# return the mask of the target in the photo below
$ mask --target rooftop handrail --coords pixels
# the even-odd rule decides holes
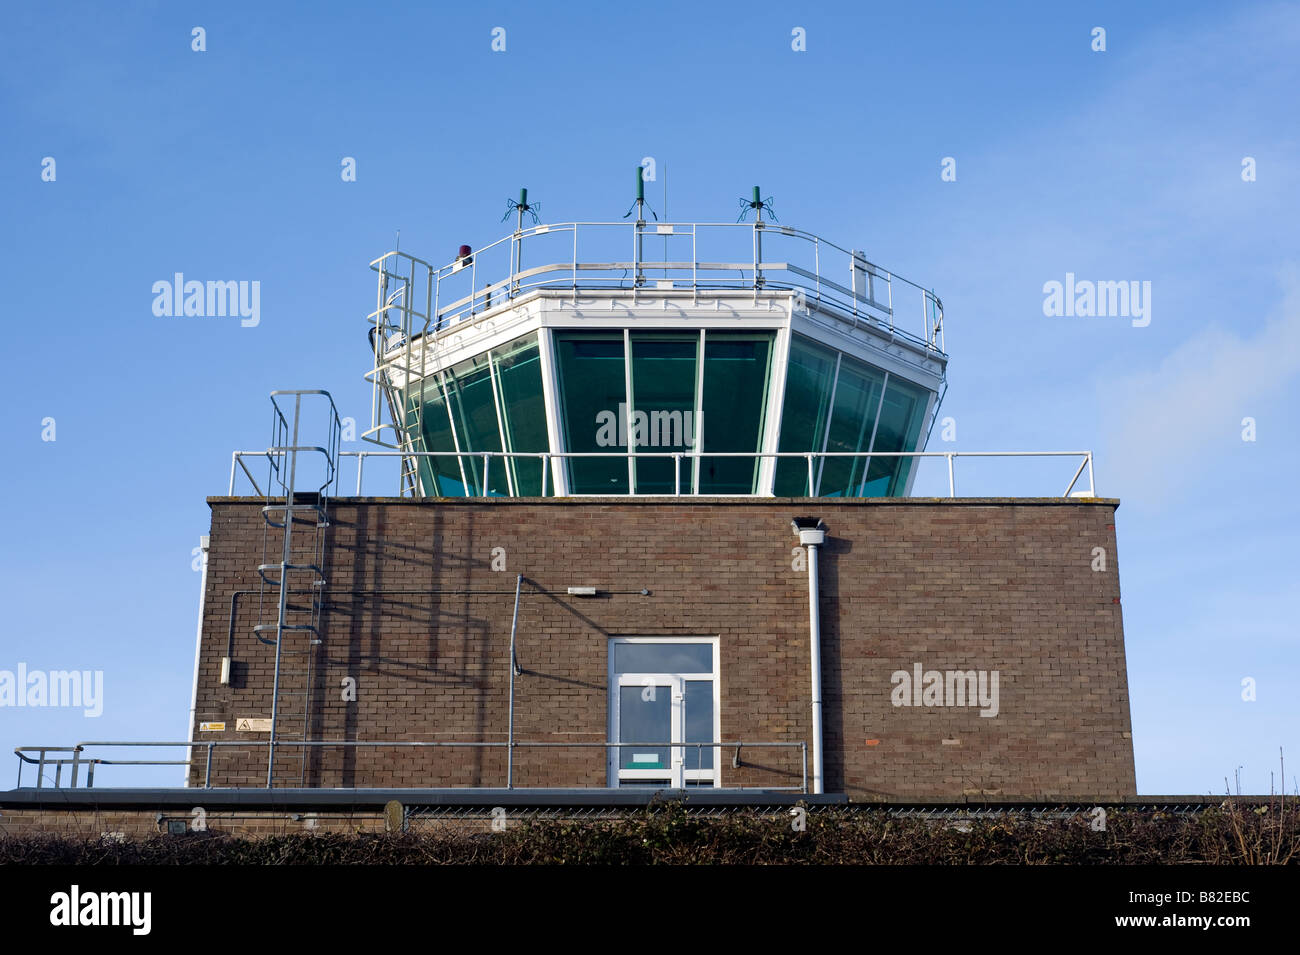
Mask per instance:
[[[338,410],[330,392],[319,389],[281,389],[270,392],[273,414],[272,445],[255,456],[268,460],[266,495],[270,495],[274,486],[278,485],[281,496],[289,492],[297,462],[297,457],[300,452],[321,456],[324,478],[315,493],[324,494],[332,485],[337,489],[338,475],[338,457],[341,446],[342,425]],[[303,399],[313,399],[324,398],[326,404],[325,427],[326,445],[302,443],[301,430],[304,426]],[[237,462],[254,486],[258,487],[256,480],[242,460],[232,460],[232,472]],[[292,398],[293,408],[287,415],[279,402]],[[319,433],[319,428],[311,428],[312,433]]]
[[[715,458],[746,458],[758,461],[769,459],[806,461],[810,487],[816,487],[816,463],[828,459],[865,459],[864,469],[875,458],[946,459],[949,498],[958,498],[955,465],[957,458],[1056,458],[1077,459],[1079,464],[1060,497],[1093,497],[1096,493],[1092,451],[985,451],[759,452],[649,451],[634,449],[628,451],[596,452],[408,451],[394,450],[340,451],[340,458],[355,458],[357,462],[355,494],[362,497],[365,463],[369,458],[391,459],[456,459],[482,462],[484,470],[483,489],[486,497],[487,477],[492,461],[513,460],[540,461],[542,466],[541,497],[556,496],[553,482],[548,482],[552,460],[585,459],[665,459],[675,461],[675,488],[671,495],[720,496],[706,493],[697,494],[684,484],[681,463]],[[238,468],[242,468],[256,491],[257,486],[242,459],[265,457],[264,451],[234,451],[232,455],[228,495],[235,496]],[[625,492],[607,495],[569,494],[574,497],[634,496]],[[1086,489],[1075,490],[1086,473]],[[743,494],[730,496],[754,497],[763,495]],[[404,496],[403,488],[399,487],[398,496]]]
[[[379,277],[379,296],[368,320],[385,333],[376,358],[412,337],[440,332],[531,290],[543,288],[589,291],[596,288],[700,290],[722,288],[759,290],[773,288],[794,290],[855,325],[868,322],[932,351],[944,352],[943,308],[936,293],[870,261],[863,255],[807,231],[769,221],[745,223],[622,222],[578,221],[535,225],[512,233],[439,267],[401,251],[391,251],[369,263]],[[911,320],[900,324],[895,317],[911,308],[902,301],[906,289],[918,295],[922,319],[919,332]],[[708,254],[724,251],[725,237],[747,233],[753,234],[746,255],[733,241],[730,258]],[[791,258],[774,254],[782,240],[799,241]],[[558,257],[555,238],[568,235],[563,257]],[[669,256],[669,243],[676,238],[684,255]],[[664,239],[663,258],[652,257],[658,246],[657,239]],[[540,244],[552,245],[534,262]]]
[[[106,741],[84,741],[68,746],[19,746],[14,751],[19,760],[17,789],[22,786],[22,765],[38,765],[36,789],[44,788],[44,769],[54,767],[56,775],[54,788],[78,788],[80,766],[87,766],[86,788],[94,788],[94,767],[98,765],[125,765],[148,766],[190,765],[191,760],[122,760],[82,756],[88,747],[167,748],[185,748],[190,751],[206,750],[203,789],[212,788],[212,764],[215,749],[228,747],[241,748],[370,748],[600,748],[606,750],[629,747],[652,748],[734,749],[738,754],[742,748],[792,748],[800,751],[802,782],[800,786],[722,787],[728,789],[754,788],[764,791],[807,791],[807,745],[805,741],[751,741],[747,740],[693,741],[551,741],[535,740],[465,741],[383,740],[267,740]],[[71,781],[68,787],[61,786],[64,766],[71,767]],[[71,757],[46,758],[48,753],[72,753]],[[27,753],[40,753],[39,758],[33,759]],[[515,786],[508,780],[508,788],[531,788]]]

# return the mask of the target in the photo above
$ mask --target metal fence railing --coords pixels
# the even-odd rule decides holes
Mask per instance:
[[[364,450],[341,452],[340,458],[356,460],[355,481],[347,486],[359,497],[366,491],[366,462],[372,459],[389,460],[398,464],[396,475],[368,485],[379,490],[373,496],[409,495],[410,487],[403,479],[402,460],[439,459],[472,460],[482,466],[479,496],[488,496],[494,461],[498,470],[508,461],[528,461],[541,463],[541,497],[558,497],[555,469],[575,459],[672,460],[674,464],[673,496],[735,496],[750,497],[755,495],[716,495],[693,490],[686,464],[717,458],[746,458],[758,462],[766,459],[803,461],[807,469],[807,487],[818,489],[819,464],[828,459],[851,458],[861,462],[863,477],[858,490],[865,490],[867,469],[873,459],[943,460],[946,465],[947,497],[958,498],[956,467],[957,459],[1064,459],[1070,464],[1078,463],[1062,492],[1038,496],[1093,497],[1096,493],[1092,451],[924,451],[902,452],[650,452],[642,451],[549,453]],[[242,472],[254,493],[263,497],[265,492],[245,462],[266,460],[266,451],[235,451],[232,455],[228,493],[233,497],[242,486],[237,477]],[[336,477],[331,496],[340,495],[341,477]],[[569,495],[587,497],[617,497],[634,496],[624,493],[607,495]],[[664,496],[658,493],[635,496]]]
[[[833,311],[851,323],[871,323],[932,350],[944,352],[943,305],[935,293],[869,261],[861,251],[848,249],[806,231],[767,220],[744,223],[575,222],[540,224],[521,229],[439,267],[401,251],[389,252],[370,263],[380,282],[376,310],[367,317],[384,335],[379,357],[412,336],[443,331],[536,288],[592,291],[603,289],[681,289],[695,292],[716,289],[796,289],[804,300]]]
[[[713,750],[735,750],[736,758],[732,768],[739,768],[739,754],[742,749],[793,749],[798,751],[800,786],[724,787],[729,789],[807,792],[807,744],[803,741],[764,742],[742,741],[686,742],[607,742],[506,740],[496,741],[368,741],[211,740],[201,741],[86,741],[67,746],[27,746],[14,748],[19,761],[16,788],[22,788],[23,765],[36,766],[36,788],[45,788],[47,772],[54,771],[53,788],[78,788],[82,782],[81,769],[86,768],[85,788],[93,788],[95,768],[100,766],[190,766],[198,757],[204,760],[203,788],[212,788],[213,758],[218,748],[279,750],[301,748],[314,749],[329,748],[354,750],[364,748],[423,749],[599,749],[604,751],[603,760],[608,760],[611,751],[626,747]],[[86,751],[90,749],[125,748],[185,749],[190,754],[188,759],[119,759],[88,755]],[[603,761],[592,769],[604,778],[608,762]],[[517,788],[508,770],[503,786],[509,789]],[[67,786],[62,785],[65,768],[69,778]],[[428,788],[440,788],[432,780]]]

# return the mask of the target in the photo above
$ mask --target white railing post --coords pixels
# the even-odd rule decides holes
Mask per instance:
[[[816,275],[815,283],[817,300],[820,306],[821,299],[820,278],[820,239],[816,237],[813,238],[814,254],[814,271]],[[857,310],[856,297],[854,303],[854,313],[856,318]]]
[[[954,452],[946,452],[950,492],[950,498],[955,498],[955,482],[953,460]]]

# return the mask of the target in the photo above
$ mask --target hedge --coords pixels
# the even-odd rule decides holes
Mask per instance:
[[[804,831],[795,832],[790,818],[748,813],[701,818],[675,805],[661,806],[624,819],[580,822],[521,821],[500,832],[469,832],[450,827],[384,834],[302,833],[244,838],[210,832],[115,842],[41,834],[0,836],[0,864],[257,864],[492,864],[636,865],[655,864],[1002,864],[1113,865],[1189,863],[1232,864],[1300,864],[1300,838],[1292,805],[1234,806],[1229,802],[1193,815],[1111,809],[1100,831],[1087,815],[1049,821],[1008,815],[961,822],[893,816],[881,810],[808,812]]]

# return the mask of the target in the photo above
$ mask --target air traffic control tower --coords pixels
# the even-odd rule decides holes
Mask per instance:
[[[215,726],[210,764],[192,765],[191,784],[607,789],[757,789],[865,798],[1132,792],[1134,777],[1116,571],[1094,572],[1094,547],[1114,550],[1114,502],[1095,497],[1089,452],[1053,498],[957,498],[952,451],[924,451],[947,377],[943,306],[936,294],[853,251],[777,221],[757,186],[732,224],[659,223],[647,206],[639,169],[636,199],[623,222],[543,223],[525,189],[507,207],[514,231],[487,247],[463,246],[442,266],[397,250],[371,262],[378,284],[369,322],[371,418],[363,437],[386,448],[330,453],[324,483],[304,497],[283,484],[301,445],[297,413],[277,419],[293,440],[249,457],[271,461],[267,499],[213,499],[212,560],[222,573],[198,654],[195,727]],[[947,458],[948,498],[911,496],[921,463]],[[236,611],[229,587],[258,586],[257,605]],[[288,513],[308,526],[281,532],[262,515]],[[355,493],[339,469],[355,460]],[[338,686],[355,686],[355,699],[336,699]],[[266,744],[240,756],[241,740]]]
[[[638,166],[638,197],[631,222],[526,224],[536,213],[524,190],[511,207],[517,231],[482,249],[462,246],[453,261],[440,267],[398,251],[374,261],[379,290],[371,320],[373,415],[367,438],[407,452],[403,490],[421,497],[671,495],[814,497],[891,497],[908,495],[916,472],[910,453],[924,448],[945,380],[942,303],[934,293],[816,235],[775,222],[757,186],[736,224],[690,224],[647,221]]]
[[[1095,495],[1091,452],[924,450],[945,384],[944,311],[938,296],[851,250],[776,221],[757,187],[741,204],[742,222],[709,225],[657,222],[646,206],[638,173],[638,196],[625,222],[541,224],[525,190],[509,205],[514,231],[488,247],[461,246],[444,266],[395,250],[372,262],[378,290],[369,317],[370,446],[345,440],[334,399],[321,390],[275,392],[271,444],[232,455],[228,494],[211,498],[188,740],[155,743],[105,742],[19,754],[40,780],[52,765],[78,786],[92,765],[98,788],[151,758],[187,765],[187,786],[215,790],[298,789],[304,807],[334,798],[320,789],[385,801],[398,788],[407,804],[458,805],[478,790],[496,807],[529,792],[611,806],[669,791],[695,799],[947,800],[1130,797],[1135,783],[1113,500]],[[1068,461],[1059,482],[1021,497],[995,482],[990,496],[959,496],[954,461],[993,456],[1018,469],[1032,456]],[[945,496],[911,493],[925,461],[947,465]],[[920,481],[934,495],[934,470]]]

